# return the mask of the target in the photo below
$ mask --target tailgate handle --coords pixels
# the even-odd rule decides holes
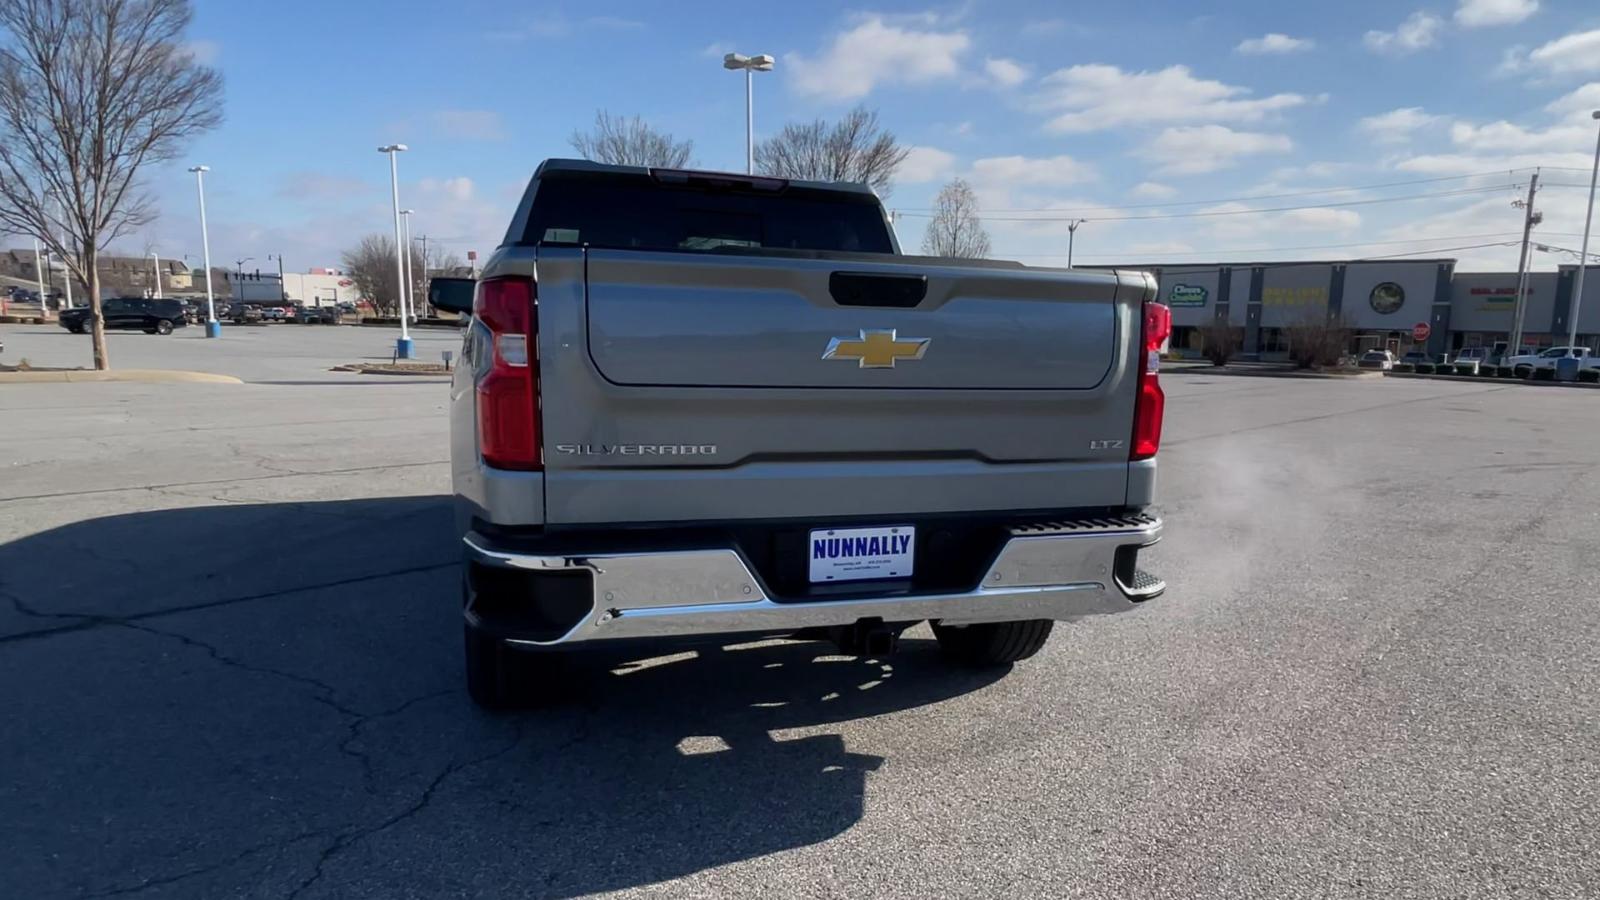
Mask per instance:
[[[925,298],[927,290],[927,275],[897,275],[881,273],[836,271],[830,274],[829,287],[831,296],[839,305],[853,307],[914,308]]]

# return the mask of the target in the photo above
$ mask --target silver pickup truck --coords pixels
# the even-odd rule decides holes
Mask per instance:
[[[1160,539],[1162,522],[1145,511],[1152,504],[1163,407],[1156,362],[1170,322],[1145,272],[1038,269],[1014,263],[901,256],[881,203],[861,186],[548,160],[534,174],[504,239],[474,284],[436,278],[429,302],[471,314],[451,391],[452,475],[462,542],[467,681],[475,702],[497,708],[537,698],[557,651],[620,640],[756,633],[834,640],[848,653],[887,654],[905,628],[926,620],[948,656],[971,665],[1006,665],[1038,652],[1056,621],[1131,609],[1165,588],[1139,566],[1140,551]]]

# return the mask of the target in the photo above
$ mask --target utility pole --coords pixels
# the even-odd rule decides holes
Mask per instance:
[[[420,241],[422,245],[421,258],[421,282],[426,296],[428,277],[428,255],[427,250],[428,240],[428,236],[424,234],[416,239]]]
[[[1502,358],[1502,365],[1508,357],[1519,354],[1521,345],[1529,262],[1531,230],[1543,217],[1535,211],[1534,203],[1539,177],[1538,169],[1531,175],[1527,200],[1513,203],[1524,207],[1525,218],[1520,257],[1517,287],[1514,306],[1512,327],[1506,351]]]
[[[1073,219],[1068,222],[1069,234],[1069,250],[1067,260],[1067,268],[1073,268],[1073,253],[1075,234],[1078,227],[1087,220],[1081,219]]]

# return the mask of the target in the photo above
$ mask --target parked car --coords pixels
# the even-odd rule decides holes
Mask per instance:
[[[176,328],[188,325],[183,302],[174,299],[132,298],[111,298],[101,302],[105,329],[141,330],[151,334],[169,335]],[[89,310],[86,306],[61,311],[58,320],[60,325],[75,333],[83,333],[89,329]]]
[[[1414,365],[1423,364],[1432,364],[1433,358],[1423,351],[1413,351],[1409,351],[1401,356],[1398,362],[1402,364]]]
[[[250,304],[235,304],[231,310],[231,317],[236,324],[254,324],[261,323],[265,317],[261,306]]]
[[[1512,357],[1507,364],[1530,372],[1545,369],[1554,369],[1559,358],[1570,356],[1576,356],[1581,360],[1580,367],[1591,367],[1594,359],[1592,351],[1587,347],[1578,347],[1563,346],[1550,348],[1536,354],[1525,354]]]
[[[1358,362],[1358,367],[1366,369],[1377,369],[1386,371],[1392,369],[1395,363],[1395,356],[1389,350],[1371,350],[1363,353]]]

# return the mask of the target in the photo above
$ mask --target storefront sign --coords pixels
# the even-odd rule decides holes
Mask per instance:
[[[1328,293],[1326,287],[1302,287],[1296,288],[1280,287],[1263,288],[1262,299],[1263,305],[1287,307],[1295,306],[1326,305]]]
[[[1168,305],[1172,307],[1205,307],[1208,297],[1208,290],[1203,286],[1180,284],[1174,284],[1168,295]]]
[[[1405,292],[1399,284],[1392,282],[1383,282],[1374,287],[1369,296],[1369,304],[1374,311],[1383,315],[1393,314],[1403,306],[1405,298]]]

